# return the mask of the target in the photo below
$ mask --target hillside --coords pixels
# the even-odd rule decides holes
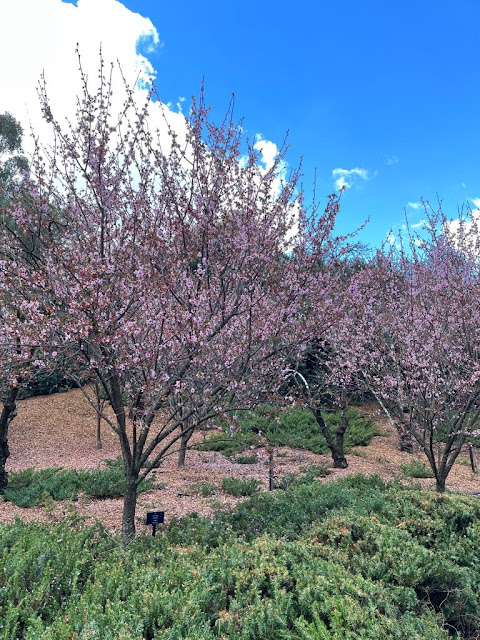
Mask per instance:
[[[119,456],[120,452],[115,434],[105,425],[102,432],[103,450],[96,449],[96,416],[79,389],[65,393],[26,399],[19,402],[19,415],[12,424],[10,434],[10,456],[7,467],[10,472],[32,467],[39,469],[54,467],[85,469],[93,468]],[[195,511],[202,515],[210,516],[219,508],[237,503],[240,499],[227,495],[221,488],[222,477],[252,477],[258,479],[262,490],[268,489],[268,473],[265,454],[260,449],[257,464],[238,464],[213,451],[189,451],[185,470],[176,469],[176,455],[170,455],[155,473],[155,482],[164,484],[164,488],[151,490],[140,495],[137,512],[138,528],[142,528],[146,510],[165,509],[166,521]],[[377,474],[386,480],[399,479],[404,483],[433,489],[433,480],[407,478],[400,467],[411,462],[412,457],[397,450],[396,434],[374,405],[362,406],[361,411],[373,418],[381,434],[374,437],[368,446],[355,448],[348,457],[350,467],[345,470],[331,470],[328,481],[354,473]],[[82,496],[77,503],[51,503],[44,507],[22,508],[0,500],[0,522],[12,522],[17,516],[25,520],[57,520],[73,510],[92,521],[97,519],[113,530],[120,527],[122,499],[91,499]],[[279,447],[275,457],[275,474],[278,479],[288,473],[297,474],[309,466],[330,464],[330,456],[318,455],[304,450]],[[480,490],[480,478],[473,475],[468,464],[467,456],[463,456],[460,464],[456,464],[449,477],[448,488],[453,491],[469,493]],[[217,489],[213,495],[203,497],[195,489],[200,483],[213,483]],[[202,441],[207,435],[201,432],[195,436],[197,442]],[[419,452],[417,458],[424,460]]]

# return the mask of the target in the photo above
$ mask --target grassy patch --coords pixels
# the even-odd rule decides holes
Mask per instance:
[[[3,499],[22,507],[32,507],[44,503],[46,499],[76,501],[81,493],[96,498],[123,497],[125,489],[125,482],[123,462],[116,460],[108,461],[106,467],[89,470],[68,470],[61,468],[51,468],[40,470],[29,468],[19,472],[10,473],[9,482],[3,494]],[[160,488],[148,478],[139,486],[139,491],[145,491],[154,488]]]
[[[432,471],[423,461],[417,460],[413,460],[409,463],[401,466],[402,471],[405,476],[415,478],[433,478],[434,476]]]
[[[256,454],[252,454],[248,455],[239,455],[234,458],[234,462],[238,463],[239,464],[255,464],[258,462],[258,458]]]
[[[228,494],[235,497],[251,496],[258,491],[260,484],[258,480],[254,478],[246,478],[224,477],[222,480],[222,489]]]
[[[277,446],[285,446],[306,449],[318,454],[324,454],[329,453],[329,449],[312,413],[308,409],[298,408],[293,408],[283,411],[267,406],[263,406],[254,411],[244,412],[240,417],[239,422],[240,426],[237,432],[230,435],[225,427],[223,434],[216,434],[195,447],[204,451],[217,451],[228,457],[236,456],[250,446],[259,444],[260,436],[264,436],[270,444]],[[368,445],[372,437],[379,433],[371,419],[360,415],[355,409],[348,409],[348,416],[349,424],[345,437],[345,448]],[[334,432],[340,424],[340,412],[333,412],[324,414],[325,421],[329,429]]]
[[[203,497],[208,497],[212,496],[216,494],[217,488],[215,484],[208,482],[198,482],[189,486],[189,491],[195,495],[199,495]]]

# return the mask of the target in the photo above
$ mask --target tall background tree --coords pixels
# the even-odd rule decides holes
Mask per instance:
[[[3,287],[0,293],[0,399],[2,406],[0,417],[0,492],[6,485],[9,479],[5,469],[9,455],[8,438],[9,426],[17,414],[17,399],[22,382],[25,376],[24,367],[30,352],[24,348],[20,335],[21,313],[20,308],[23,298],[16,289]],[[0,114],[0,219],[3,225],[11,226],[13,222],[9,213],[18,198],[18,191],[28,169],[28,163],[22,152],[22,126],[9,112]],[[0,256],[1,263],[14,259],[10,251],[1,251]]]

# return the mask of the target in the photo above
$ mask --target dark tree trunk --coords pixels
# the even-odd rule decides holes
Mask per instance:
[[[97,449],[102,450],[103,446],[101,438],[101,419],[100,410],[98,410],[97,417],[97,440],[96,445]]]
[[[445,492],[446,486],[446,478],[444,474],[443,473],[439,473],[436,477],[436,491],[440,493],[441,493]]]
[[[97,382],[95,385],[96,401],[97,405],[96,410],[97,408],[97,441],[96,443],[97,449],[101,450],[103,446],[101,438],[101,413],[103,408],[103,404],[101,394],[100,386]]]
[[[8,444],[8,431],[10,423],[13,420],[17,413],[16,401],[19,389],[18,386],[10,386],[6,398],[5,398],[2,412],[0,416],[0,494],[4,490],[8,483],[8,474],[5,469],[7,460],[10,454]]]
[[[180,442],[180,447],[178,461],[178,465],[177,463],[178,468],[183,468],[185,465],[185,461],[188,443],[193,433],[193,430],[182,425],[181,427],[182,431],[182,434]]]
[[[137,497],[137,489],[136,478],[131,475],[127,475],[126,482],[126,486],[124,499],[122,521],[122,535],[125,542],[131,542],[135,536],[135,517]]]
[[[412,435],[410,431],[406,425],[402,423],[398,430],[400,442],[400,451],[407,452],[405,453],[413,454],[414,448]]]
[[[325,438],[332,455],[334,468],[347,468],[348,464],[344,452],[344,434],[347,426],[346,415],[342,415],[342,422],[334,438],[328,428],[324,420],[321,410],[317,406],[310,407],[310,408],[314,415],[322,434]]]
[[[469,442],[468,447],[470,460],[472,471],[475,474],[479,473],[478,472],[478,466],[474,449],[472,444],[470,443]]]

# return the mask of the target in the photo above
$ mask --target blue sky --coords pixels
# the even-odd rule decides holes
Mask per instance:
[[[331,170],[360,168],[368,171],[368,180],[358,177],[344,194],[339,229],[351,229],[367,217],[372,221],[363,235],[376,244],[384,238],[391,226],[403,224],[405,207],[413,223],[419,220],[422,212],[407,205],[423,197],[435,203],[440,196],[448,215],[455,217],[459,205],[480,195],[478,150],[480,75],[478,41],[480,2],[471,0],[386,2],[382,0],[298,2],[193,2],[125,0],[125,6],[151,19],[164,45],[148,57],[157,71],[157,85],[162,100],[175,102],[178,96],[191,96],[205,77],[208,99],[219,114],[226,106],[231,92],[236,92],[236,112],[244,116],[246,130],[279,143],[289,129],[291,164],[303,156],[305,184],[309,185],[317,168],[318,193],[329,193],[334,187]]]
[[[257,134],[280,145],[288,129],[290,146],[288,160],[293,167],[303,156],[304,183],[308,195],[317,168],[317,193],[322,197],[333,191],[339,178],[349,185],[342,197],[342,209],[337,228],[341,232],[350,231],[369,217],[371,221],[360,237],[376,246],[387,237],[389,229],[403,225],[405,208],[413,225],[423,217],[418,204],[422,196],[433,203],[442,198],[445,212],[453,218],[464,203],[479,206],[480,190],[477,154],[479,139],[479,75],[478,26],[480,22],[480,3],[476,0],[398,2],[374,0],[331,2],[218,1],[126,0],[79,0],[70,6],[59,0],[3,0],[0,8],[1,52],[3,60],[23,56],[15,77],[10,73],[11,64],[0,67],[0,112],[7,108],[18,113],[20,98],[29,70],[36,79],[40,64],[51,77],[61,79],[64,90],[71,74],[63,64],[66,50],[73,52],[81,25],[98,53],[98,40],[109,43],[116,57],[131,47],[130,58],[122,59],[122,67],[135,57],[134,48],[139,32],[155,32],[161,42],[153,49],[151,34],[137,45],[156,72],[156,84],[162,101],[175,105],[180,97],[190,98],[205,80],[207,100],[219,118],[235,92],[237,116],[243,116],[246,133],[252,138]]]

